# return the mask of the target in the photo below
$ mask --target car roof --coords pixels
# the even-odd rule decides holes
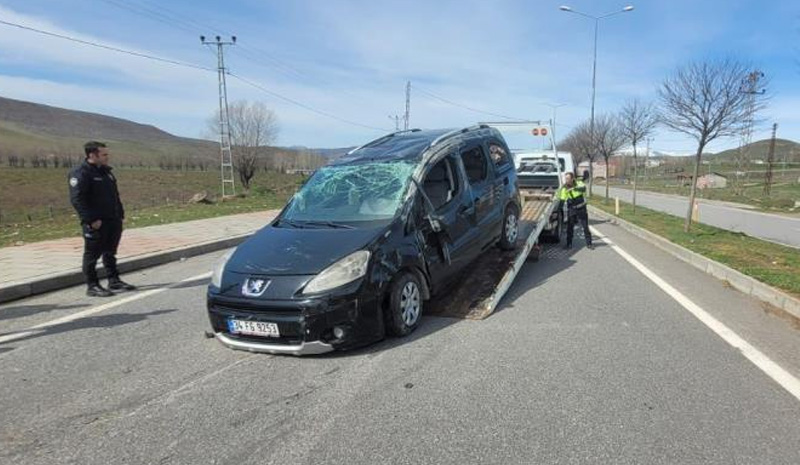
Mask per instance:
[[[422,161],[426,157],[427,149],[442,142],[453,140],[461,140],[491,136],[502,137],[499,132],[492,128],[485,126],[473,126],[468,128],[458,129],[445,129],[423,130],[417,129],[392,133],[381,137],[351,151],[331,164],[336,165],[355,164],[379,161],[408,161],[417,162]]]
[[[374,140],[349,152],[344,156],[335,161],[333,165],[356,163],[371,161],[399,161],[403,160],[414,161],[419,161],[426,148],[439,138],[452,130],[446,129],[436,130],[417,130],[403,131],[389,134]]]

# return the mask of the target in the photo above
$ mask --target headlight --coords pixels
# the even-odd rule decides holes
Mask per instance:
[[[236,249],[232,249],[227,252],[218,259],[215,265],[212,275],[211,280],[211,284],[217,287],[221,287],[222,281],[222,277],[225,266],[230,258]]]
[[[310,294],[322,292],[339,287],[354,281],[362,277],[366,274],[370,256],[370,252],[366,251],[358,251],[340,260],[326,269],[310,281],[302,293],[306,294]]]

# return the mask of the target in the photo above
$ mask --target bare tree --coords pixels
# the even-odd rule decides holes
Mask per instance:
[[[625,103],[619,114],[619,122],[627,143],[631,143],[633,150],[633,196],[632,200],[633,214],[636,210],[636,200],[638,173],[637,144],[652,134],[658,123],[658,116],[653,104],[641,102],[637,97]]]
[[[625,144],[626,139],[620,123],[616,116],[609,114],[601,114],[595,118],[594,137],[594,144],[596,148],[596,152],[602,156],[605,162],[606,169],[605,196],[607,202],[609,198],[609,180],[610,176],[609,161],[610,157],[620,150]]]
[[[276,140],[279,130],[277,116],[261,102],[250,103],[246,101],[238,101],[230,104],[228,109],[230,125],[232,152],[234,168],[244,189],[249,190],[251,181],[256,173],[258,159],[267,155],[269,145]],[[219,111],[209,122],[209,129],[217,133],[219,132]]]
[[[703,151],[710,142],[721,137],[730,137],[738,135],[743,124],[751,115],[765,106],[765,100],[760,96],[756,96],[755,102],[750,101],[751,95],[743,91],[742,85],[749,73],[747,65],[732,59],[714,61],[694,62],[678,68],[673,74],[665,79],[657,91],[662,105],[661,114],[661,122],[672,130],[686,134],[694,138],[698,144],[689,202],[684,228],[685,232],[690,231],[692,211],[696,196],[697,181]]]
[[[597,155],[596,147],[592,139],[591,127],[589,121],[584,121],[573,128],[558,146],[574,154],[576,166],[581,160],[586,159],[589,161],[589,187],[587,195],[591,196],[594,174],[593,169],[594,161]],[[580,177],[579,173],[575,173],[576,177]]]

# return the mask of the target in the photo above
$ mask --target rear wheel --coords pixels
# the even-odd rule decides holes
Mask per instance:
[[[498,244],[501,249],[506,250],[514,250],[517,246],[517,241],[519,234],[519,212],[516,206],[510,204],[506,209],[503,220],[503,225],[501,237]]]
[[[560,242],[561,235],[563,222],[563,214],[560,212],[557,213],[556,223],[552,230],[550,230],[546,238],[548,242],[552,243],[556,243],[556,244]]]
[[[393,282],[390,293],[387,320],[387,330],[392,335],[401,337],[409,334],[415,330],[419,323],[423,308],[422,287],[417,276],[411,273],[406,272]]]

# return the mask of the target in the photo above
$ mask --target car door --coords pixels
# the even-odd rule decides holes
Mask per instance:
[[[424,199],[418,202],[415,209],[416,220],[421,247],[428,267],[432,282],[435,288],[444,284],[471,261],[471,257],[464,252],[470,250],[470,242],[473,238],[475,215],[474,205],[455,153],[451,153],[436,162],[425,172],[421,185],[434,211],[434,216],[442,223],[443,232],[434,232],[426,217],[428,208],[423,205]]]
[[[493,172],[493,186],[494,204],[493,217],[496,223],[490,238],[498,237],[502,232],[502,221],[505,207],[516,191],[515,181],[516,177],[514,164],[512,160],[506,145],[497,139],[488,139],[486,143],[486,149],[491,161],[490,165]]]
[[[460,158],[464,172],[475,206],[474,240],[479,250],[485,247],[493,237],[496,224],[501,220],[502,212],[497,212],[496,203],[494,170],[490,168],[490,162],[483,145],[479,140],[470,144],[466,144],[460,152]]]

